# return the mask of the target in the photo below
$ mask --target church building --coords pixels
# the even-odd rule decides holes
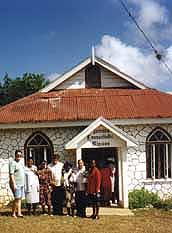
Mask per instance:
[[[17,148],[23,151],[25,161],[31,156],[38,167],[43,160],[51,161],[52,154],[56,152],[60,154],[62,161],[69,161],[76,164],[79,159],[83,159],[86,165],[94,158],[100,167],[103,167],[107,161],[113,161],[116,167],[117,175],[116,173],[117,184],[116,188],[118,195],[118,206],[128,208],[128,193],[135,189],[139,189],[143,187],[150,191],[157,192],[162,199],[172,195],[172,95],[150,88],[129,76],[99,57],[93,56],[87,58],[52,82],[43,89],[31,95],[18,100],[0,108],[0,203],[4,203],[8,202],[11,194],[8,183],[8,164],[10,159],[14,157],[14,153]]]

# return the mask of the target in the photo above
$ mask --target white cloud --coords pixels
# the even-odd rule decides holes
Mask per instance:
[[[140,7],[139,20],[146,28],[151,28],[153,24],[166,24],[168,21],[167,15],[167,11],[165,7],[162,6],[156,2],[152,1],[141,1],[140,3],[141,9]]]
[[[133,43],[135,45],[129,45],[118,38],[107,35],[103,36],[100,44],[97,46],[96,51],[97,55],[105,59],[116,66],[124,72],[132,76],[137,80],[142,82],[149,86],[163,90],[172,90],[172,75],[162,63],[157,60],[153,51],[149,49],[150,45],[145,40],[136,27],[136,25],[127,17],[124,25],[128,27],[125,33],[125,39]],[[169,67],[172,71],[172,27],[169,18],[169,14],[168,9],[157,0],[124,0],[130,11],[146,34],[153,43],[155,47],[163,56],[164,61]]]
[[[162,64],[155,58],[154,54],[144,54],[141,49],[124,43],[118,38],[107,35],[103,35],[101,42],[96,48],[96,55],[103,58],[119,68],[122,71],[132,76],[137,80],[142,82],[147,85],[155,88],[162,89],[171,90],[170,83],[172,87],[172,77]],[[166,62],[172,66],[172,46],[166,50]]]
[[[158,2],[158,0],[128,0],[128,3],[132,4],[135,8],[135,10],[131,11],[132,15],[134,16],[141,27],[150,38],[154,41],[160,45],[163,40],[170,40],[171,42],[172,33],[171,26],[171,24],[169,18],[169,13],[167,8],[163,5]],[[130,24],[130,30],[132,30],[138,37],[138,32],[136,29],[136,27],[133,22],[128,24]],[[141,38],[136,38],[142,40],[143,40],[143,37],[139,37]]]

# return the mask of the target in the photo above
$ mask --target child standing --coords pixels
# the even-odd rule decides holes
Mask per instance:
[[[74,178],[74,174],[72,170],[72,165],[68,162],[67,161],[64,165],[64,170],[63,174],[64,178],[64,183],[66,198],[66,204],[67,212],[67,216],[71,216],[74,217],[75,215],[75,209],[76,205],[75,200],[75,187]]]

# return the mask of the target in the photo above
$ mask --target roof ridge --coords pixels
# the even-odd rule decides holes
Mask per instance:
[[[145,93],[148,95],[163,94],[167,94],[159,91],[155,89],[149,89],[151,88],[146,89],[142,90],[144,89],[125,89],[105,88],[92,88],[90,89],[68,89],[61,91],[43,92],[45,93],[38,93],[44,97],[42,98],[48,98],[66,97],[70,97],[70,96],[66,96],[66,94],[71,94],[71,97],[74,96],[88,96],[89,94],[95,96],[98,94],[96,93],[90,93],[93,91],[97,91],[99,95],[100,96],[101,96],[101,92],[103,94],[103,92],[107,92],[111,91],[109,95],[118,95],[123,96],[123,95],[127,96],[136,95],[144,95]],[[56,94],[58,95],[52,96],[50,95],[52,94]],[[172,95],[168,94],[166,95],[170,95],[170,96]],[[59,95],[57,94],[59,93]]]

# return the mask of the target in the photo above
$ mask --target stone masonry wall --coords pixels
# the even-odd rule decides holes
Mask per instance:
[[[7,159],[2,159],[1,157],[0,162],[0,207],[4,204],[6,204],[13,198],[12,195],[9,185],[9,177],[8,172],[9,160]]]
[[[48,136],[51,141],[53,145],[54,152],[59,152],[61,156],[61,160],[75,160],[75,151],[71,151],[69,152],[64,149],[64,145],[85,128],[81,127],[76,127],[74,128],[56,128],[34,129],[22,129],[0,130],[0,207],[2,203],[7,203],[12,197],[11,191],[8,184],[9,182],[8,177],[8,166],[10,158],[14,157],[14,153],[16,149],[20,149],[24,152],[24,145],[27,139],[35,132],[41,132]],[[172,195],[172,180],[157,180],[155,181],[146,179],[146,150],[145,146],[146,138],[153,129],[157,127],[156,125],[140,125],[136,126],[121,126],[120,128],[128,134],[132,136],[137,140],[139,145],[135,147],[128,148],[127,154],[128,174],[128,183],[129,191],[140,188],[144,187],[150,191],[157,192],[160,196],[164,198]],[[167,131],[172,136],[172,125],[161,125],[161,127]]]
[[[58,152],[61,156],[61,161],[67,160],[71,160],[71,161],[75,159],[75,151],[71,151],[69,152],[64,149],[65,144],[78,134],[84,128],[78,127],[74,127],[76,128],[58,128],[36,129],[22,129],[14,130],[16,129],[8,130],[0,130],[0,207],[4,204],[8,203],[13,197],[9,186],[9,160],[13,158],[15,150],[18,149],[22,150],[24,155],[24,147],[26,140],[35,132],[39,132],[37,131],[44,133],[51,141],[53,145],[54,152]]]
[[[155,124],[155,126],[145,125],[139,125],[137,126],[131,126],[119,127],[123,130],[128,134],[132,136],[137,140],[139,144],[138,147],[136,147],[128,148],[127,154],[128,172],[128,185],[129,191],[133,190],[134,189],[139,189],[143,187],[149,191],[156,192],[158,192],[159,196],[162,198],[172,197],[172,179],[164,180],[166,179],[156,180],[146,179],[146,147],[145,145],[146,139],[148,135],[151,131],[157,127]],[[165,130],[172,136],[172,125],[162,125],[159,127],[161,127]]]

